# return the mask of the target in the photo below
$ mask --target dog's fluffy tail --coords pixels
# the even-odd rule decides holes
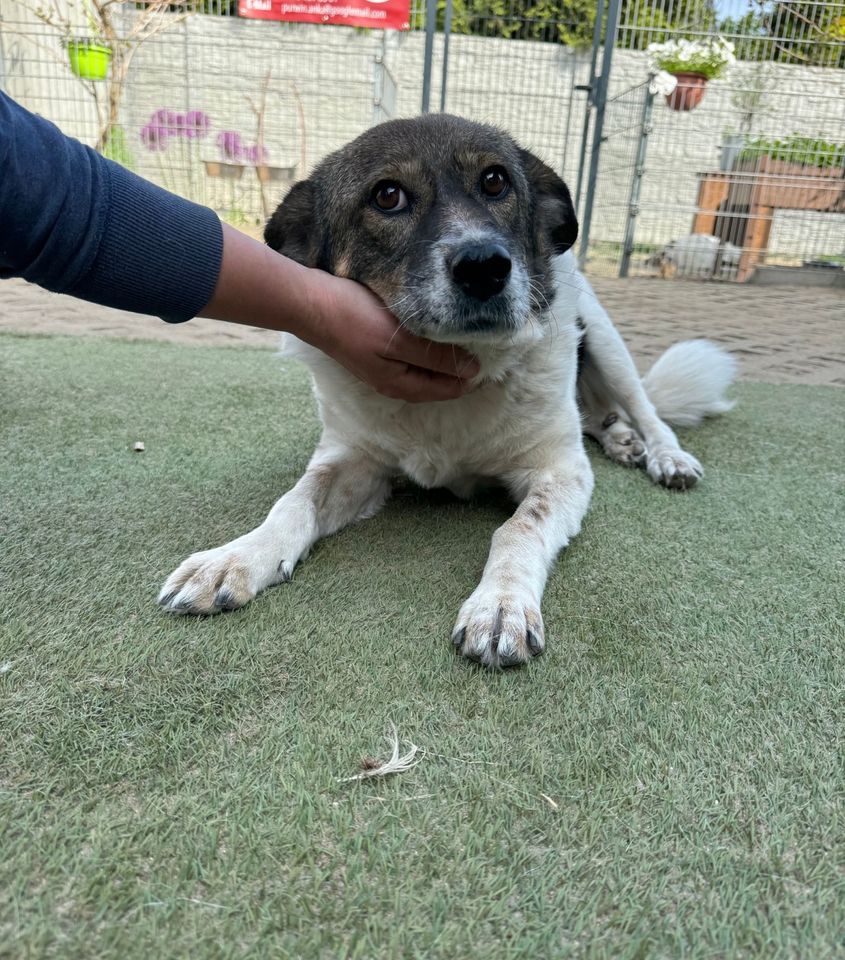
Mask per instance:
[[[731,409],[735,403],[726,399],[724,394],[736,377],[737,360],[728,353],[708,340],[693,340],[675,343],[657,360],[643,380],[644,387],[662,420],[677,426],[695,426],[705,417],[721,414]]]

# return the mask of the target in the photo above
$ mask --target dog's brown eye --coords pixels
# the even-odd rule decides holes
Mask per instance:
[[[408,207],[408,198],[402,187],[396,181],[382,181],[375,186],[372,196],[373,201],[380,210],[393,213]]]
[[[510,181],[504,168],[500,166],[493,166],[483,172],[481,176],[481,187],[484,193],[491,197],[498,198],[504,196],[510,185]]]

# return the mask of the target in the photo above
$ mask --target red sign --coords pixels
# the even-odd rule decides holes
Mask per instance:
[[[238,12],[241,17],[257,19],[334,24],[379,29],[410,29],[410,0],[239,0]]]

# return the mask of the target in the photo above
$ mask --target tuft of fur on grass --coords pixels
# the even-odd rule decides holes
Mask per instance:
[[[390,723],[391,732],[386,735],[386,739],[391,748],[390,758],[382,762],[370,757],[364,758],[361,762],[361,771],[352,777],[338,778],[338,782],[344,782],[357,781],[374,777],[381,777],[393,774],[406,772],[418,764],[423,756],[417,756],[420,752],[421,748],[412,743],[408,744],[409,749],[404,755],[400,756],[400,739],[394,723]]]

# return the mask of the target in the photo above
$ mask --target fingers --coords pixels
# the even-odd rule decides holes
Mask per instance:
[[[456,399],[471,389],[469,382],[456,376],[436,373],[423,369],[405,365],[401,367],[397,364],[397,373],[382,384],[372,384],[380,393],[393,399],[397,399],[412,403],[436,402]]]
[[[452,378],[457,377],[470,379],[479,373],[479,364],[476,358],[462,348],[449,344],[443,344],[421,338],[399,329],[391,339],[383,355],[387,359],[396,360],[417,368],[447,375]]]

